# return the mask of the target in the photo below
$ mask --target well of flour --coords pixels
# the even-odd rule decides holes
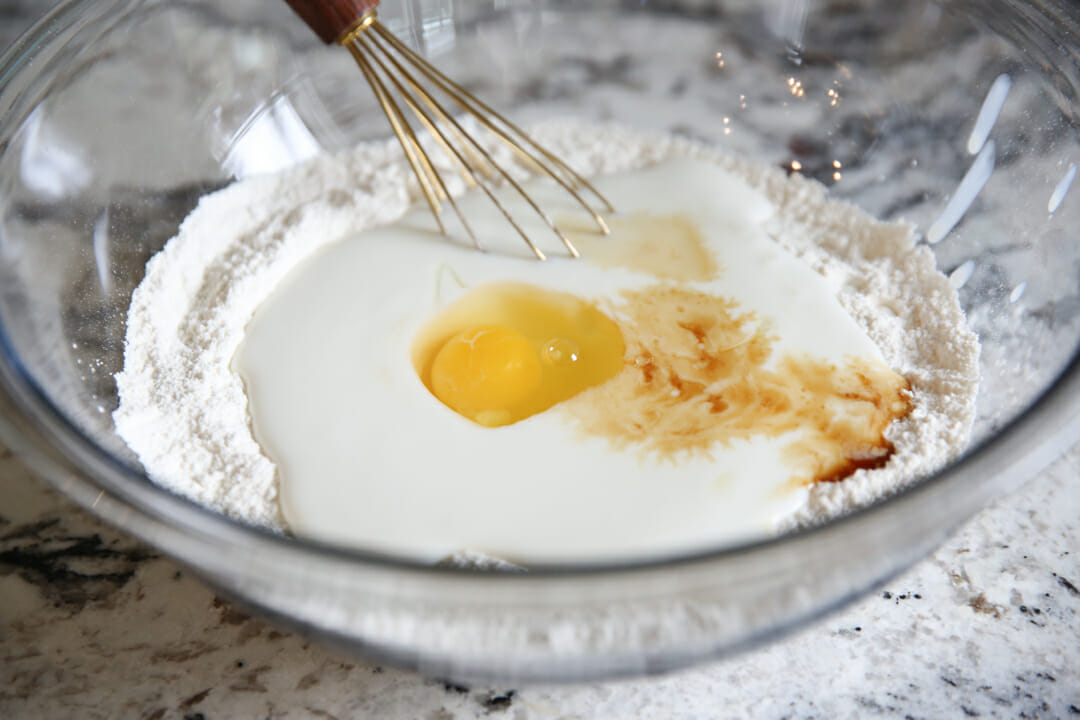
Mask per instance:
[[[231,365],[255,313],[287,273],[322,247],[401,216],[414,198],[409,173],[393,144],[364,146],[345,156],[321,159],[274,176],[242,181],[203,199],[176,236],[148,265],[146,277],[134,294],[129,314],[124,370],[117,378],[121,401],[115,416],[116,426],[156,482],[219,511],[253,523],[287,530],[280,497],[281,474],[253,436],[248,394]],[[822,520],[875,500],[940,467],[964,447],[972,420],[977,381],[977,341],[966,325],[954,291],[906,226],[880,223],[851,207],[825,198],[821,186],[669,137],[647,136],[623,128],[562,124],[537,128],[535,136],[588,176],[652,167],[669,158],[698,158],[722,169],[768,200],[774,211],[763,218],[761,228],[779,248],[802,260],[877,348],[875,353],[910,385],[910,410],[886,431],[894,451],[883,466],[857,470],[841,482],[814,482],[773,518],[774,529]],[[515,557],[573,560],[572,543],[552,556],[519,551]],[[320,537],[318,529],[301,523],[293,530]],[[431,558],[463,548],[451,547],[428,549]],[[648,548],[627,545],[626,553],[648,554]],[[722,533],[709,541],[739,539]],[[660,549],[692,548],[686,543]]]

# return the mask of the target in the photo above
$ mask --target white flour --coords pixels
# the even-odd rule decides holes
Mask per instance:
[[[284,530],[275,470],[252,436],[243,385],[229,363],[255,310],[291,268],[319,247],[402,215],[419,193],[395,141],[362,147],[344,156],[325,157],[272,176],[241,181],[202,199],[173,240],[149,262],[145,279],[133,294],[128,319],[124,370],[116,377],[121,403],[114,416],[117,429],[155,482],[216,510],[245,521]],[[974,416],[979,345],[965,322],[955,291],[935,268],[933,253],[916,243],[908,226],[881,223],[851,206],[826,199],[822,185],[669,137],[645,135],[619,127],[562,123],[539,127],[532,134],[586,176],[646,166],[673,153],[708,157],[763,191],[777,208],[769,230],[776,241],[822,274],[833,286],[841,303],[879,346],[888,364],[908,379],[915,393],[912,413],[889,429],[895,451],[885,468],[860,471],[843,482],[819,484],[812,489],[807,504],[783,526],[810,524],[867,504],[935,470],[964,449]]]

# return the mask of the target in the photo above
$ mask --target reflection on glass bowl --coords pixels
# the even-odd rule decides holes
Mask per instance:
[[[833,608],[923,555],[989,498],[1026,478],[1076,433],[1079,404],[1074,358],[1080,323],[1076,284],[1080,247],[1072,239],[1080,208],[1070,190],[1080,155],[1074,123],[1077,65],[1065,37],[1079,27],[1075,9],[1000,0],[988,3],[785,2],[543,3],[400,3],[382,8],[383,22],[466,86],[523,123],[567,115],[680,134],[814,178],[877,217],[913,222],[951,279],[984,348],[975,448],[953,466],[909,491],[836,523],[767,542],[659,562],[540,570],[507,576],[440,568],[273,535],[214,515],[151,484],[112,427],[127,305],[148,258],[162,247],[201,196],[230,182],[387,134],[381,115],[347,54],[320,45],[282,2],[97,2],[66,3],[21,39],[0,63],[0,406],[4,437],[74,499],[196,569],[221,590],[293,625],[372,656],[454,678],[557,679],[657,671],[745,648]]]

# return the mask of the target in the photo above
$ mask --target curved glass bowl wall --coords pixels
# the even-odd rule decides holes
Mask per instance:
[[[388,132],[348,54],[321,46],[281,3],[111,1],[66,3],[20,40],[0,64],[0,427],[6,440],[77,501],[188,564],[230,596],[356,651],[443,677],[514,680],[580,678],[657,671],[738,650],[815,617],[913,562],[991,497],[1023,480],[1077,436],[1078,382],[1073,362],[1080,324],[1078,289],[1080,202],[1070,191],[1080,153],[1074,121],[1078,62],[1064,38],[1077,31],[1076,10],[1060,3],[712,2],[619,3],[387,2],[384,22],[473,91],[522,122],[569,115],[682,134],[807,175],[877,216],[914,222],[953,281],[983,345],[983,381],[973,452],[919,487],[828,526],[763,543],[645,565],[557,568],[510,576],[416,566],[399,560],[276,536],[213,515],[152,485],[111,425],[127,305],[148,257],[161,248],[199,197],[239,177],[275,170]]]

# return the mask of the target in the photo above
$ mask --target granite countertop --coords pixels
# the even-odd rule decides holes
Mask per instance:
[[[5,448],[0,454],[0,718],[127,718],[205,720],[234,717],[446,720],[494,715],[510,718],[629,718],[996,717],[1041,718],[1080,717],[1080,492],[1080,444],[1023,488],[980,513],[934,555],[843,611],[766,648],[714,664],[663,677],[567,687],[466,688],[339,655],[239,611],[166,558],[101,523],[38,480]]]
[[[239,610],[168,559],[83,512],[40,480],[6,449],[0,446],[0,718],[123,718],[209,720],[234,717],[446,720],[487,716],[511,718],[668,718],[955,717],[1080,718],[1080,443],[1023,488],[981,512],[935,554],[842,611],[765,648],[713,664],[662,677],[577,686],[461,687],[331,652]],[[50,3],[45,0],[0,0],[0,48]]]

